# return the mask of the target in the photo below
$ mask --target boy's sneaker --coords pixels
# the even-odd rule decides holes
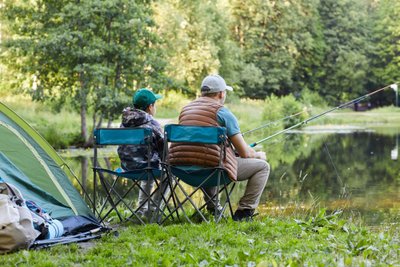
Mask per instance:
[[[209,213],[213,215],[215,215],[216,211],[218,216],[219,215],[220,215],[221,212],[222,214],[223,208],[219,203],[216,207],[207,207],[208,214]]]
[[[232,218],[235,221],[251,221],[253,220],[253,216],[255,216],[254,211],[254,209],[245,209],[241,210],[236,210]]]

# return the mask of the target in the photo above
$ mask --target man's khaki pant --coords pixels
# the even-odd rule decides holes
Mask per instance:
[[[243,181],[248,180],[244,195],[243,195],[238,204],[238,210],[247,209],[256,209],[259,203],[262,194],[267,182],[270,172],[270,168],[269,164],[265,161],[260,159],[248,158],[241,158],[237,157],[238,164],[237,177],[238,181]]]
[[[238,167],[237,174],[237,178],[238,182],[248,180],[244,195],[243,195],[238,204],[238,210],[247,209],[256,209],[259,203],[261,195],[262,194],[268,179],[270,171],[270,165],[265,161],[260,159],[250,158],[243,158],[237,157]],[[217,187],[212,187],[210,188],[204,188],[208,195],[211,196],[216,195],[217,191]],[[212,202],[210,202],[207,208],[213,208]],[[205,200],[206,202],[209,198],[205,196]]]

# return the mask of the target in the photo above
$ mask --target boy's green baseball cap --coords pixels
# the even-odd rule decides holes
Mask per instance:
[[[162,96],[158,94],[155,94],[150,90],[146,88],[142,88],[135,92],[135,93],[132,100],[134,105],[138,107],[139,108],[144,109],[148,107],[148,106],[152,104],[157,100],[162,98]]]

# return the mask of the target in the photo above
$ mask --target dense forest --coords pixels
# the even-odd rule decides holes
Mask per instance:
[[[119,115],[121,109],[129,100],[134,89],[148,87],[165,94],[175,90],[193,98],[203,77],[210,73],[219,73],[234,87],[236,96],[258,99],[273,95],[280,96],[293,95],[296,99],[306,92],[318,93],[331,105],[339,104],[399,80],[398,66],[400,62],[400,24],[397,16],[400,12],[400,2],[396,0],[218,0],[161,0],[157,1],[109,0],[0,0],[0,7],[0,96],[12,93],[29,93],[34,100],[50,102],[56,108],[68,104],[81,113],[83,133],[86,128],[86,115],[92,113],[94,126],[105,118],[112,119]],[[373,105],[394,104],[393,93],[387,92],[370,100]]]

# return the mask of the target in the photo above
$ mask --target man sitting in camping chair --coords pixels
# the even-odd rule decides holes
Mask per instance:
[[[184,125],[207,126],[219,126],[226,127],[228,137],[240,157],[236,157],[231,147],[226,148],[226,157],[224,166],[229,176],[232,180],[242,181],[248,180],[245,193],[240,200],[236,211],[232,218],[237,221],[251,220],[265,186],[269,175],[269,165],[266,161],[266,157],[265,152],[257,152],[248,146],[240,133],[240,129],[236,118],[224,105],[226,94],[226,90],[232,91],[232,87],[226,85],[225,81],[220,75],[209,75],[203,81],[201,87],[201,96],[183,108],[179,117],[179,124]],[[190,165],[194,162],[208,162],[212,161],[211,152],[196,153],[196,157],[192,152],[195,148],[188,145],[173,144],[170,149],[169,160],[172,165]],[[218,188],[210,187],[204,190],[208,210],[212,211],[219,208],[219,203],[214,203],[217,201],[210,201],[211,196],[215,197],[218,193]],[[218,162],[214,162],[213,166],[218,166]]]
[[[153,132],[153,141],[150,161],[153,168],[160,168],[160,157],[163,151],[163,143],[164,141],[161,126],[153,117],[156,113],[156,101],[162,98],[162,96],[154,93],[148,89],[142,88],[135,93],[132,100],[134,108],[128,107],[123,110],[121,128],[136,127],[151,128]],[[147,148],[130,145],[120,145],[118,148],[118,154],[121,161],[121,167],[126,171],[144,168],[147,167],[148,159]],[[140,181],[140,186],[145,190],[146,194],[140,190],[138,200],[139,211],[137,213],[146,217],[152,211],[156,210],[155,204],[158,200],[148,202],[148,197],[150,194],[154,184],[154,179],[149,179]]]

